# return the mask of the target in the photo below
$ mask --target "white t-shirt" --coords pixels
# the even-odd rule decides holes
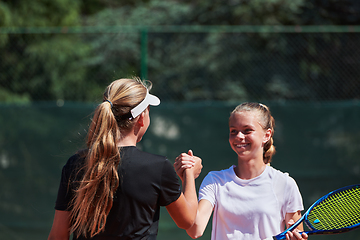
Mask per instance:
[[[248,180],[239,179],[234,171],[233,165],[229,169],[209,172],[202,182],[199,193],[199,200],[206,199],[213,205],[214,209],[211,240],[256,240],[265,239],[271,237],[284,231],[285,225],[285,213],[292,213],[303,210],[302,198],[297,185],[293,178],[289,177],[287,173],[283,173],[268,165],[262,174],[255,178]]]

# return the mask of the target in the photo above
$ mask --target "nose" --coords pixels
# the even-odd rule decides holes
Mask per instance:
[[[241,139],[245,138],[244,137],[244,134],[240,131],[239,131],[236,136],[237,137]]]

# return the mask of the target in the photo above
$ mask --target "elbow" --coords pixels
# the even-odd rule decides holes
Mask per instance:
[[[191,228],[187,229],[186,230],[187,234],[193,239],[195,239],[199,238],[203,236],[204,230],[203,230],[200,228],[199,227],[195,222],[194,224]]]
[[[190,235],[192,236],[188,235],[193,239],[196,239],[202,236],[202,234],[198,234],[200,235]]]
[[[53,235],[51,231],[50,234],[48,236],[47,240],[57,240],[55,235],[54,234]]]
[[[182,229],[186,230],[192,227],[194,223],[194,220],[190,220],[186,221],[183,221],[179,223],[177,223],[177,226]]]
[[[202,237],[203,233],[204,232],[195,232],[187,230],[187,234],[193,239],[196,239]]]
[[[51,231],[49,235],[48,236],[47,240],[69,240],[70,235],[68,234],[67,234],[60,232]]]
[[[195,223],[196,218],[196,214],[189,214],[185,216],[182,216],[184,217],[180,220],[179,218],[179,221],[175,221],[177,226],[182,229],[187,230],[191,228]]]

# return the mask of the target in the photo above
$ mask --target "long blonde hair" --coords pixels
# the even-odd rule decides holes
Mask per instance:
[[[113,82],[106,88],[103,98],[103,102],[96,109],[88,131],[87,142],[87,149],[85,163],[83,167],[84,173],[71,203],[71,227],[70,231],[77,236],[93,237],[104,230],[107,217],[113,204],[113,198],[119,184],[118,167],[121,161],[119,149],[117,143],[121,136],[123,130],[131,129],[136,122],[128,116],[129,111],[138,104],[145,98],[148,87],[138,78],[132,79],[120,79]]]
[[[275,147],[273,144],[274,140],[273,140],[275,124],[275,121],[269,109],[266,105],[260,103],[250,102],[246,102],[239,105],[232,111],[231,115],[237,112],[246,111],[257,111],[259,114],[259,122],[261,126],[262,126],[264,130],[271,129],[271,136],[269,140],[264,144],[263,155],[263,160],[265,164],[267,164],[271,162],[272,157],[275,153],[276,152]]]

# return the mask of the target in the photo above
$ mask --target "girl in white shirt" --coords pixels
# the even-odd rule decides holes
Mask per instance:
[[[232,149],[237,153],[238,159],[237,164],[225,170],[210,172],[204,179],[199,190],[199,200],[197,216],[194,225],[186,231],[190,237],[195,238],[201,237],[207,225],[213,211],[213,218],[211,240],[258,240],[269,239],[285,230],[300,218],[303,207],[301,195],[294,179],[268,165],[275,151],[273,140],[275,122],[267,106],[257,103],[243,103],[235,108],[229,119],[229,142]],[[192,166],[192,153],[187,154],[183,153],[176,160],[174,166],[179,176],[182,177],[183,170]],[[293,231],[287,233],[287,239],[306,239],[309,237],[304,233],[300,234],[304,227],[300,225]]]

